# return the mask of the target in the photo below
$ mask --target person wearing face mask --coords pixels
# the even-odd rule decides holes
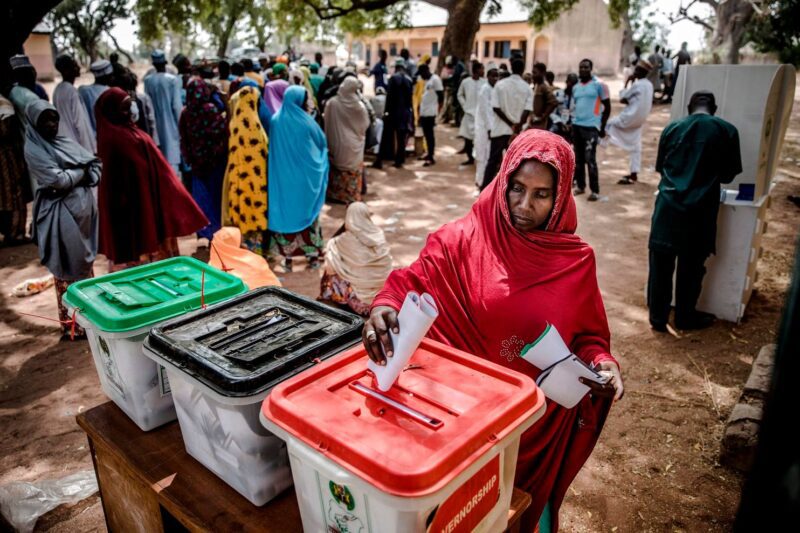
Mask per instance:
[[[426,336],[536,379],[542,371],[521,357],[522,348],[536,339],[552,323],[576,357],[611,376],[605,385],[585,381],[590,391],[570,410],[550,401],[542,418],[521,436],[514,485],[532,494],[531,507],[524,517],[520,531],[534,531],[538,520],[540,531],[558,531],[558,510],[568,487],[590,455],[614,400],[622,398],[624,388],[619,367],[610,350],[610,332],[597,280],[594,250],[575,234],[578,220],[575,202],[571,192],[575,153],[567,141],[548,131],[531,129],[519,134],[509,147],[497,176],[481,194],[470,213],[431,234],[418,259],[408,267],[393,271],[372,303],[370,318],[366,322],[361,336],[370,359],[381,366],[394,352],[389,330],[400,333],[397,314],[409,290],[432,295],[441,313]]]
[[[59,133],[59,114],[54,106],[43,100],[37,100],[26,106],[26,116],[31,127],[27,128],[24,153],[29,172],[36,185],[33,213],[33,239],[38,245],[40,261],[55,276],[55,286],[63,338],[69,338],[71,326],[67,322],[71,319],[62,303],[62,297],[71,283],[93,276],[93,264],[98,248],[98,218],[97,205],[91,189],[98,185],[101,175],[101,164],[99,159],[72,139]],[[85,336],[82,328],[75,328],[79,337]]]
[[[121,88],[112,88],[101,95],[95,107],[98,129],[98,154],[103,163],[103,171],[98,196],[100,225],[99,230],[99,251],[108,257],[111,271],[179,255],[177,237],[192,234],[209,224],[208,220],[178,179],[172,167],[150,137],[133,123],[131,111],[132,98]]]

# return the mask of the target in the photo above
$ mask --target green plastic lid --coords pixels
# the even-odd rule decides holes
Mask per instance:
[[[71,308],[77,308],[79,312],[99,329],[108,332],[123,332],[137,329],[169,319],[200,308],[202,278],[205,271],[204,290],[204,302],[208,305],[247,292],[247,287],[241,279],[191,257],[180,256],[77,282],[70,285],[64,297],[64,303]]]

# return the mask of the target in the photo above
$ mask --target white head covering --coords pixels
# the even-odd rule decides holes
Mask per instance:
[[[348,207],[345,219],[345,232],[329,241],[326,247],[325,261],[328,268],[350,283],[359,299],[369,304],[384,285],[386,279],[392,270],[392,258],[383,231],[372,222],[367,205],[362,202],[354,202]]]
[[[113,67],[109,60],[101,59],[91,64],[90,69],[91,71],[96,77],[101,76],[108,75],[113,73]]]
[[[305,81],[305,76],[301,70],[297,69],[291,69],[289,72],[289,78],[291,83],[299,85],[303,86]],[[295,83],[295,78],[300,78],[300,83]]]
[[[11,101],[6,98],[0,93],[0,120],[3,120],[15,114],[15,110]]]
[[[369,115],[358,94],[359,82],[354,76],[348,76],[343,80],[338,89],[337,95],[328,102],[325,109],[324,122],[329,151],[333,166],[340,170],[356,171],[360,169],[363,162],[366,133],[369,123]]]

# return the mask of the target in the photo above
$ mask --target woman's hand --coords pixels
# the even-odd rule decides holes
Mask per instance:
[[[610,378],[604,385],[584,378],[579,378],[580,382],[589,387],[592,395],[602,398],[613,398],[614,401],[620,400],[624,394],[624,387],[621,373],[617,364],[611,361],[605,361],[596,366],[599,373],[610,376]]]
[[[386,364],[386,357],[392,357],[393,353],[393,346],[391,338],[389,334],[389,330],[396,334],[399,333],[399,325],[397,319],[397,311],[391,307],[387,306],[378,306],[373,309],[362,330],[362,340],[366,349],[369,358],[377,364],[382,366]]]

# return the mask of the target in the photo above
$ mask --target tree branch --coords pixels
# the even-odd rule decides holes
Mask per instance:
[[[106,36],[110,38],[116,50],[122,54],[128,59],[129,63],[133,63],[134,61],[133,57],[126,51],[121,47],[114,36],[107,29],[105,31]]]
[[[668,15],[671,24],[674,24],[680,21],[685,20],[695,23],[713,32],[715,29],[710,23],[702,19],[698,16],[689,14],[688,11],[692,6],[698,2],[705,3],[709,5],[716,4],[716,0],[692,0],[685,6],[681,5],[678,9],[676,15]]]
[[[334,19],[358,10],[368,11],[372,11],[386,8],[396,3],[398,0],[355,0],[347,7],[343,7],[334,5],[332,0],[325,0],[322,5],[318,4],[315,0],[301,0],[313,10],[320,20],[329,20]]]

